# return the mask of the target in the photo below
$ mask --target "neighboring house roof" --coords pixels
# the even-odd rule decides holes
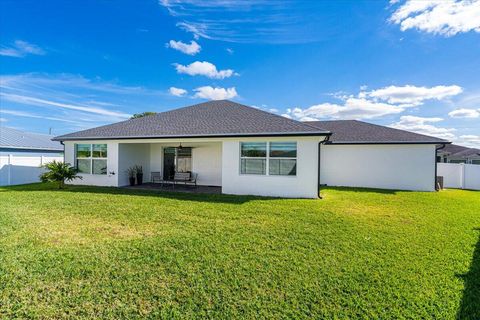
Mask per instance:
[[[447,145],[443,150],[442,148],[441,153],[450,157],[457,157],[464,158],[480,156],[480,149],[464,147],[459,145],[451,144],[452,145]]]
[[[356,144],[385,143],[389,144],[396,143],[400,144],[409,143],[413,143],[444,144],[449,142],[445,140],[429,136],[392,128],[355,120],[336,120],[334,121],[306,121],[307,124],[331,131],[332,135],[330,136],[329,143],[336,144]]]
[[[63,147],[60,143],[56,141],[52,141],[53,136],[44,134],[26,132],[10,128],[0,126],[0,148],[10,149],[14,149],[48,151],[63,151]]]
[[[264,136],[278,135],[282,136],[289,135],[322,135],[329,134],[328,131],[294,120],[226,100],[208,102],[134,119],[55,137],[56,140],[113,139],[138,138],[202,137],[223,136]]]

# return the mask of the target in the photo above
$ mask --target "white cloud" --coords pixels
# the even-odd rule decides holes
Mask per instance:
[[[428,117],[406,116],[401,116],[399,121],[390,125],[392,127],[398,129],[410,131],[425,135],[432,136],[444,139],[449,140],[455,139],[455,133],[456,129],[452,128],[448,128],[438,127],[430,123],[435,123],[439,122],[443,120],[442,118],[434,117]]]
[[[180,97],[185,95],[187,92],[187,90],[181,88],[171,87],[169,89],[170,94],[174,96]]]
[[[8,120],[6,118],[0,117],[0,122],[7,122]]]
[[[461,145],[474,148],[480,148],[480,135],[461,135],[459,138],[455,139],[455,141],[454,142]]]
[[[471,109],[461,108],[452,111],[448,113],[449,116],[453,118],[476,118],[480,117],[480,108],[479,110]]]
[[[420,87],[409,85],[403,86],[390,86],[368,92],[361,92],[360,95],[361,95],[380,100],[385,101],[391,104],[398,104],[404,107],[408,107],[421,105],[424,101],[433,99],[438,100],[442,100],[446,98],[460,94],[462,92],[462,88],[456,85],[446,86],[442,85],[428,88],[429,87]]]
[[[227,53],[232,54],[234,53],[234,50],[230,48],[226,48]]]
[[[421,105],[427,100],[443,100],[449,97],[462,93],[462,88],[456,85],[448,86],[420,87],[409,85],[403,86],[390,86],[366,92],[367,86],[362,86],[359,93],[355,95],[348,94],[344,92],[338,92],[331,94],[332,97],[341,100],[343,103],[322,103],[305,109],[297,108],[287,110],[287,114],[296,119],[304,120],[304,121],[324,118],[343,119],[370,119],[403,112],[407,108]]]
[[[291,109],[287,109],[287,113],[290,117],[304,121],[315,120],[324,118],[343,119],[369,119],[402,112],[404,109],[400,107],[385,103],[371,101],[364,98],[349,97],[345,99],[343,104],[324,103],[312,106],[305,109],[297,108]]]
[[[63,122],[79,124],[80,122],[68,119],[56,117],[52,117],[40,115],[28,112],[12,110],[4,109],[0,111],[4,114],[12,115],[14,116],[32,118],[50,120]]]
[[[50,106],[68,109],[107,116],[110,116],[123,118],[127,118],[131,115],[124,113],[118,112],[96,107],[85,106],[63,103],[55,101],[40,99],[35,97],[20,95],[4,93],[0,93],[0,96],[5,100],[17,103],[29,105],[44,106]]]
[[[201,48],[201,47],[197,42],[193,41],[190,42],[190,44],[179,41],[170,40],[167,46],[171,48],[182,52],[189,55],[194,55],[200,52]]]
[[[195,89],[193,90],[197,93],[193,96],[196,98],[200,98],[212,100],[216,100],[231,99],[237,96],[237,93],[235,87],[229,88],[224,88],[207,86],[203,86]]]
[[[442,35],[447,37],[471,31],[480,32],[480,1],[476,0],[425,0],[421,1],[415,0],[407,0],[396,9],[390,18],[391,23],[399,24],[402,31],[410,29],[417,29],[424,32]],[[390,2],[394,4],[400,1]]]
[[[13,44],[12,46],[8,47],[2,46],[0,49],[0,55],[2,56],[19,57],[17,58],[24,57],[29,54],[36,55],[44,55],[46,52],[42,49],[36,45],[27,42],[22,40],[16,40]]]
[[[229,69],[223,70],[218,70],[214,64],[205,61],[201,62],[200,61],[196,61],[186,66],[179,64],[174,64],[175,67],[178,73],[183,74],[187,74],[193,76],[200,75],[215,79],[222,79],[230,77],[234,74],[234,70]]]
[[[228,42],[249,43],[305,43],[317,41],[326,37],[325,33],[317,32],[321,27],[323,17],[313,12],[322,9],[321,1],[282,1],[260,0],[159,0],[158,3],[167,10],[169,14],[179,20],[176,25],[181,29],[194,35],[195,39],[203,38]]]

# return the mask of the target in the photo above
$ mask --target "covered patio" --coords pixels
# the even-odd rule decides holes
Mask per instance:
[[[143,173],[143,184],[134,186],[137,188],[144,188],[163,189],[170,191],[178,191],[183,190],[191,192],[194,190],[210,191],[209,187],[218,187],[213,189],[221,191],[222,175],[221,177],[222,153],[222,149],[221,142],[214,141],[210,142],[202,141],[187,141],[187,139],[182,141],[154,141],[146,143],[126,142],[119,143],[118,154],[118,161],[119,185],[124,186],[129,185],[127,172],[130,167],[141,166]],[[177,174],[190,175],[195,178],[190,185],[184,186],[179,183],[174,183]]]

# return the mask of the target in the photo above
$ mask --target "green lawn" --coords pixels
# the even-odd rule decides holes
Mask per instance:
[[[154,192],[71,186],[61,192],[50,185],[34,185],[0,188],[0,318],[170,318],[273,318],[454,319],[480,319],[480,192],[451,190],[437,193],[398,192],[351,189],[325,189],[323,200],[293,200],[215,195],[159,194]]]

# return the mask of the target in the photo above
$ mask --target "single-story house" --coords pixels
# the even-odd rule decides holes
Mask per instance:
[[[0,125],[0,185],[12,185],[39,182],[39,174],[43,171],[38,167],[42,164],[54,160],[63,161],[63,147],[59,141],[52,141],[53,136],[50,135],[26,132],[6,127]]]
[[[197,184],[221,187],[223,193],[227,194],[314,198],[318,197],[320,185],[348,186],[435,191],[436,148],[449,142],[441,139],[356,121],[301,122],[226,100],[208,102],[60,136],[53,138],[65,145],[65,161],[75,165],[84,177],[71,183],[115,187],[128,185],[127,169],[134,165],[142,165],[144,173],[144,182],[150,181],[150,172],[161,172],[165,179],[174,172],[193,172],[198,175]]]
[[[464,147],[459,145],[451,144],[447,145],[443,149],[439,150],[437,157],[437,162],[452,163],[476,164],[480,165],[480,149]]]

